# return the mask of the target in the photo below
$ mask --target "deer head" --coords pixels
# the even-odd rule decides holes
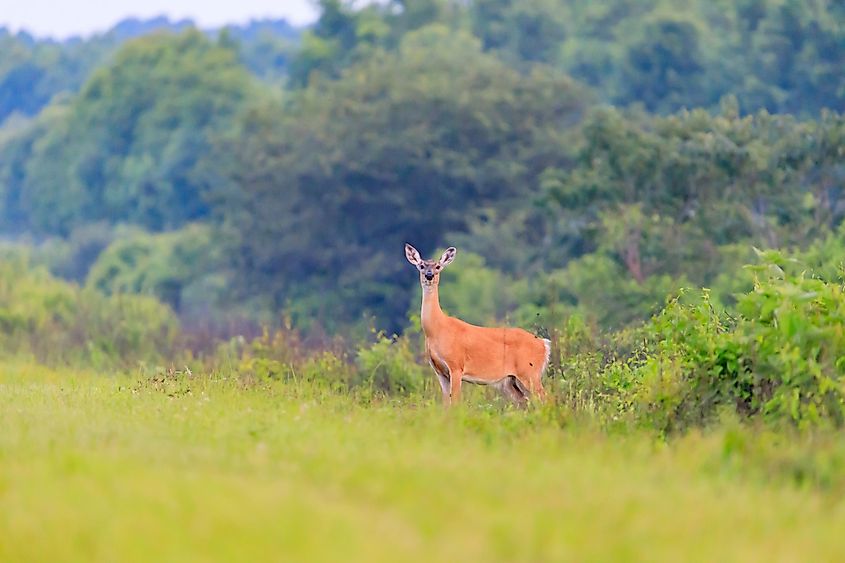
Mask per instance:
[[[439,260],[423,260],[417,250],[412,245],[405,243],[405,249],[406,257],[410,263],[416,267],[419,272],[421,285],[425,288],[439,285],[439,276],[441,271],[454,260],[457,250],[453,247],[447,248],[442,255]]]

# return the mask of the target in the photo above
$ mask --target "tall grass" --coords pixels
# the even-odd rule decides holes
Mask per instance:
[[[667,443],[646,432],[607,433],[591,424],[539,409],[520,411],[489,404],[483,394],[470,395],[470,405],[449,412],[417,396],[366,401],[304,381],[247,381],[232,374],[166,376],[140,380],[55,371],[27,364],[6,364],[0,376],[0,561],[242,561],[246,560],[371,561],[549,561],[553,560],[758,561],[841,560],[845,555],[845,506],[842,502],[844,448],[839,439],[815,448],[818,468],[826,464],[828,480],[797,479],[779,465],[799,459],[800,447],[769,433],[730,423],[708,432],[692,432]]]

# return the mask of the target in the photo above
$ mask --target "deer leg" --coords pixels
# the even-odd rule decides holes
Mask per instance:
[[[506,388],[511,399],[516,405],[521,407],[526,405],[530,395],[528,391],[519,379],[515,376],[509,376],[505,384]]]
[[[462,377],[462,370],[450,369],[450,404],[454,405],[460,402]]]
[[[527,374],[524,381],[519,382],[525,386],[527,384],[530,399],[536,397],[538,401],[543,402],[547,399],[547,394],[542,383],[542,372],[536,372]]]
[[[450,381],[448,376],[444,375],[438,371],[436,374],[441,388],[442,394],[442,398],[444,405],[448,405],[450,402]]]
[[[508,376],[499,384],[499,388],[507,399],[516,405],[520,405],[524,402],[525,398],[524,396],[516,386],[514,382],[515,378],[512,376]]]
[[[446,366],[440,366],[429,354],[429,362],[436,375],[441,388],[443,404],[448,406],[450,397],[450,388],[448,368],[443,369]]]
[[[514,378],[515,385],[524,396],[526,401],[535,398],[542,403],[548,397],[540,379],[540,374],[527,377],[525,381],[517,377]]]

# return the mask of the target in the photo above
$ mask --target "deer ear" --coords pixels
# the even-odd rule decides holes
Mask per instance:
[[[455,247],[448,247],[444,252],[439,261],[442,267],[444,267],[451,263],[454,259],[457,251]]]
[[[419,265],[422,260],[420,254],[411,244],[405,243],[405,254],[408,261],[415,266]]]

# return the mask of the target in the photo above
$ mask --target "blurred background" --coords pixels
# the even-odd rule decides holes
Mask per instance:
[[[836,257],[845,247],[841,226],[845,208],[845,4],[828,0],[530,0],[240,1],[226,6],[191,1],[79,3],[60,10],[42,0],[4,7],[0,26],[0,219],[4,288],[31,277],[31,286],[76,283],[84,295],[143,294],[171,308],[187,331],[209,338],[256,330],[261,324],[284,325],[316,340],[341,336],[357,339],[374,328],[392,333],[413,325],[419,302],[417,276],[403,258],[403,243],[410,242],[430,257],[448,244],[459,247],[458,259],[444,275],[443,308],[470,321],[547,328],[574,314],[600,329],[617,329],[647,318],[682,286],[710,286],[715,301],[727,304],[752,281],[739,266],[752,259],[754,246]],[[61,309],[49,291],[38,298],[48,317]],[[18,318],[5,311],[4,328]]]

